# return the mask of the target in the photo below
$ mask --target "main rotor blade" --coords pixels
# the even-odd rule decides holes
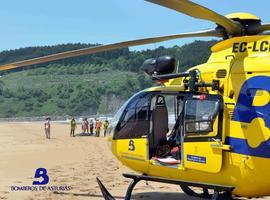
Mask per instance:
[[[160,42],[176,39],[182,38],[195,37],[222,37],[221,34],[216,31],[211,29],[212,30],[207,30],[195,32],[171,35],[156,37],[142,39],[127,41],[112,44],[90,47],[76,50],[68,51],[41,57],[31,59],[12,63],[1,66],[0,67],[0,71],[8,70],[30,65],[44,63],[51,61],[67,58],[85,55],[92,54],[100,52],[122,48],[126,47],[142,45]]]
[[[262,24],[259,28],[259,32],[262,33],[262,32],[270,30],[270,23],[266,23]]]
[[[241,28],[242,30],[240,23],[231,20],[207,8],[197,4],[188,0],[146,0],[146,1],[160,5],[174,10],[195,18],[207,20],[218,24],[225,28],[229,33],[233,35],[237,35],[241,33]]]

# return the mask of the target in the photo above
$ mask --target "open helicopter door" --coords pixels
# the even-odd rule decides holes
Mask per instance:
[[[198,170],[212,173],[216,173],[220,171],[222,166],[222,148],[217,148],[223,145],[221,144],[222,138],[222,129],[223,107],[223,100],[221,96],[217,95],[192,95],[185,101],[184,110],[184,142],[182,154],[183,167],[189,169],[194,169]]]

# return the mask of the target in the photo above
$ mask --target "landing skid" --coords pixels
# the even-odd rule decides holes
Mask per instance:
[[[146,181],[158,182],[172,184],[180,185],[180,186],[185,193],[189,195],[201,198],[216,200],[227,200],[231,199],[231,193],[234,188],[235,187],[222,185],[217,185],[202,183],[190,182],[172,179],[167,179],[163,178],[144,175],[127,174],[123,174],[124,177],[127,178],[133,179],[130,184],[128,188],[125,196],[125,200],[129,200],[131,199],[131,195],[134,188],[137,183],[143,180]],[[98,183],[103,196],[105,200],[115,200],[115,199],[109,192],[99,179],[98,176],[96,179]],[[203,188],[203,193],[199,194],[193,191],[189,186],[198,187]],[[214,190],[214,194],[212,195],[209,194],[208,189],[210,189]]]
[[[212,194],[209,193],[208,189],[204,188],[202,188],[203,192],[201,193],[196,192],[193,190],[188,186],[179,185],[184,193],[190,196],[206,199],[221,200],[230,200],[232,199],[232,195],[231,191],[225,191],[221,192],[217,191],[214,190],[214,193]]]

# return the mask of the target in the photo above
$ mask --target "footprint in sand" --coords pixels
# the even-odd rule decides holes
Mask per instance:
[[[8,198],[4,196],[0,196],[0,198],[1,200],[8,199]]]
[[[64,183],[68,183],[68,178],[62,178],[64,179],[60,179],[56,182]]]
[[[54,169],[53,170],[49,170],[54,173],[59,173],[64,172],[62,170]]]
[[[80,178],[78,177],[73,177],[72,180],[80,180]]]
[[[89,192],[89,189],[81,189],[78,191],[83,192]]]

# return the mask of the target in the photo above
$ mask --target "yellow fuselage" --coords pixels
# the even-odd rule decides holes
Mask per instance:
[[[188,152],[193,155],[204,156],[210,162],[204,163],[189,163],[184,156],[183,163],[176,168],[157,165],[148,158],[148,138],[132,139],[137,148],[133,151],[128,151],[129,145],[129,139],[116,140],[112,140],[112,150],[115,156],[125,165],[138,172],[154,176],[207,183],[228,185],[236,187],[232,194],[248,197],[253,197],[270,195],[270,129],[270,106],[269,102],[270,82],[270,36],[247,36],[245,37],[233,38],[221,42],[212,47],[212,54],[207,63],[191,68],[200,70],[202,80],[209,83],[213,80],[219,80],[221,90],[214,92],[209,88],[209,94],[219,94],[223,96],[224,103],[222,141],[215,146],[215,142],[193,142],[184,145],[184,152]],[[182,83],[182,79],[173,79],[166,86],[147,89],[146,91],[183,91]],[[232,147],[232,151],[228,150]]]

